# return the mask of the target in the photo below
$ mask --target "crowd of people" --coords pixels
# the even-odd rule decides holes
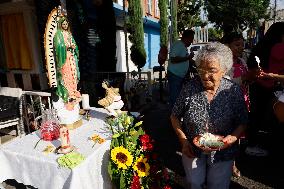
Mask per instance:
[[[180,142],[183,164],[186,175],[187,186],[192,189],[201,189],[205,185],[210,189],[229,189],[231,175],[239,177],[242,175],[235,164],[235,160],[239,155],[240,138],[246,138],[248,142],[245,152],[249,155],[260,156],[266,156],[274,152],[272,146],[266,145],[264,140],[259,139],[259,130],[264,132],[274,139],[280,135],[283,129],[280,124],[284,121],[284,95],[283,91],[284,71],[284,22],[279,22],[273,24],[252,50],[246,62],[242,57],[244,49],[244,39],[241,33],[233,31],[224,35],[221,41],[208,43],[198,53],[194,62],[192,59],[194,55],[189,53],[187,49],[193,41],[194,32],[190,30],[185,30],[180,40],[173,44],[169,54],[168,77],[171,114],[170,118],[172,126]],[[225,147],[220,150],[202,149],[194,144],[194,139],[205,133],[209,133],[220,136]],[[189,77],[189,73],[195,73],[193,77]]]

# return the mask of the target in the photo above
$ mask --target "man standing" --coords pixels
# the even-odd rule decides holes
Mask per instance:
[[[189,64],[193,64],[193,60],[192,59],[194,55],[194,53],[189,54],[188,51],[187,47],[189,47],[193,41],[194,37],[194,31],[190,30],[185,30],[182,35],[181,39],[174,42],[171,48],[169,61],[168,68],[168,74],[169,92],[169,98],[170,108],[172,108],[180,92],[182,87],[183,81],[191,65]]]

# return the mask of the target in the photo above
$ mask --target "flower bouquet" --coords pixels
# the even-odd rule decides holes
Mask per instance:
[[[128,115],[127,113],[123,113],[117,117],[108,117],[106,121],[109,125],[113,135],[110,148],[110,158],[108,166],[108,172],[113,183],[117,189],[139,189],[143,188],[145,189],[164,188],[170,189],[171,187],[167,181],[171,179],[169,176],[167,180],[161,180],[166,169],[158,163],[157,156],[153,151],[154,150],[153,141],[150,136],[146,134],[142,128],[142,121],[135,121],[133,117]],[[161,178],[157,177],[161,174]]]

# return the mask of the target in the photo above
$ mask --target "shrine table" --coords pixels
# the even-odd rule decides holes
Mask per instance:
[[[107,124],[105,123],[105,119],[108,114],[106,110],[99,108],[92,108],[90,112],[91,119],[88,121],[83,119],[83,125],[77,129],[69,131],[70,135],[71,144],[75,146],[78,152],[84,155],[86,159],[79,165],[72,169],[60,167],[56,160],[62,155],[52,153],[46,154],[42,152],[46,146],[51,144],[55,147],[60,146],[60,140],[55,140],[50,142],[41,140],[34,150],[35,145],[40,138],[40,132],[36,131],[28,135],[11,141],[0,146],[0,183],[8,179],[14,179],[18,182],[26,185],[30,185],[36,188],[43,189],[59,189],[63,188],[70,189],[111,189],[112,185],[107,171],[107,167],[109,158],[109,151],[111,139],[111,134]],[[88,139],[94,134],[97,134],[106,139],[104,143],[100,144],[96,143],[93,147],[94,142]]]

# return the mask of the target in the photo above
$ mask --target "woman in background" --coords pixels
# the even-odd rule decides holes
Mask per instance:
[[[246,153],[250,155],[259,156],[267,156],[269,151],[262,149],[265,148],[270,149],[275,148],[275,143],[271,144],[269,142],[278,138],[277,135],[281,133],[279,131],[280,127],[274,113],[273,106],[275,99],[275,91],[282,91],[281,83],[275,80],[268,79],[271,75],[272,77],[277,76],[270,73],[279,74],[284,74],[283,52],[283,48],[284,22],[276,22],[270,26],[264,36],[257,44],[253,49],[248,59],[247,63],[249,70],[253,70],[261,68],[263,72],[260,72],[259,79],[250,86],[251,113],[252,121],[248,130],[248,143],[249,145],[246,149]],[[270,134],[263,139],[259,138],[260,134],[260,130]],[[255,56],[259,57],[260,61],[260,65],[256,61]],[[271,139],[267,138],[271,136],[273,137]]]
[[[232,68],[227,74],[228,78],[235,82],[235,83],[239,84],[242,90],[244,98],[248,110],[249,112],[250,107],[248,81],[251,80],[251,76],[248,71],[248,69],[246,63],[242,58],[242,54],[244,49],[244,39],[241,33],[236,32],[232,32],[227,34],[223,37],[222,42],[228,46],[231,49],[233,57],[233,64]],[[233,170],[233,175],[237,177],[238,177],[242,176],[236,165],[234,161]]]

